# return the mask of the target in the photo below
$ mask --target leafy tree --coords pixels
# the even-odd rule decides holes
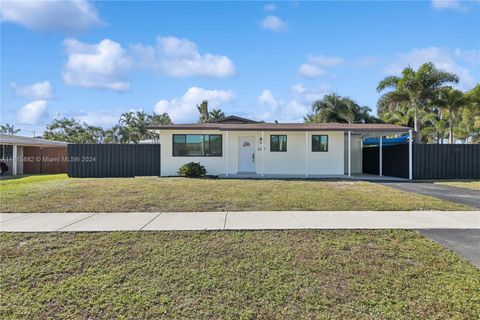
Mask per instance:
[[[378,120],[370,114],[371,109],[365,106],[360,106],[353,100],[347,97],[342,97],[335,94],[325,95],[322,100],[315,101],[312,106],[312,113],[308,114],[304,117],[305,122],[322,123],[336,122],[343,123],[362,123],[377,122]]]
[[[204,123],[209,122],[210,118],[210,114],[208,110],[208,102],[209,101],[205,100],[199,105],[197,105],[197,108],[200,114],[199,121],[199,122]]]
[[[220,109],[213,109],[213,110],[209,112],[209,121],[210,121],[222,118],[223,117],[225,117],[225,113]]]
[[[48,125],[44,133],[45,139],[52,140],[63,141],[73,143],[103,143],[104,132],[102,128],[94,126],[91,126],[83,122],[82,123],[74,119],[63,118],[61,119],[55,119],[52,123]]]
[[[22,130],[19,129],[15,129],[14,126],[15,125],[9,125],[11,124],[7,123],[4,125],[0,125],[0,133],[2,133],[10,135],[14,135]]]
[[[388,88],[394,89],[391,94],[389,91],[388,96],[383,96],[379,99],[384,100],[383,105],[398,102],[408,102],[409,106],[414,109],[414,119],[415,141],[418,142],[422,139],[420,131],[421,127],[419,113],[420,110],[424,110],[429,102],[435,98],[438,89],[446,83],[458,83],[459,79],[457,75],[436,68],[432,62],[421,65],[417,71],[410,67],[403,69],[401,77],[395,76],[388,76],[381,81],[377,87],[377,91],[381,92]]]

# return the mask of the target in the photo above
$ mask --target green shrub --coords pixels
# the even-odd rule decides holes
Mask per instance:
[[[204,166],[202,165],[198,162],[191,162],[181,166],[177,172],[179,175],[187,177],[200,177],[205,176],[206,172],[207,172]]]

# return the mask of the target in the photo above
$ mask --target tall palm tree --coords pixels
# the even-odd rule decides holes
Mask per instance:
[[[477,84],[474,88],[464,94],[467,100],[467,107],[460,111],[460,118],[459,124],[463,129],[469,133],[466,139],[468,139],[473,143],[480,143],[480,84]]]
[[[444,87],[439,90],[438,94],[438,98],[436,101],[437,105],[444,108],[448,110],[449,114],[449,140],[450,144],[454,144],[454,121],[455,113],[461,108],[467,106],[467,100],[464,95],[462,91],[449,87]]]
[[[137,111],[134,118],[134,122],[133,124],[135,128],[136,133],[139,139],[139,140],[144,139],[150,138],[152,134],[148,131],[147,127],[150,123],[150,117],[146,112],[142,111]]]
[[[424,109],[429,101],[434,99],[438,88],[447,83],[458,83],[459,79],[457,75],[436,68],[434,64],[430,62],[421,65],[417,71],[410,67],[403,69],[400,77],[396,76],[387,76],[377,85],[377,91],[380,92],[388,88],[392,88],[395,93],[389,96],[391,103],[398,99],[402,103],[407,96],[410,107],[414,108],[414,119],[415,141],[418,142],[421,140],[419,110]]]

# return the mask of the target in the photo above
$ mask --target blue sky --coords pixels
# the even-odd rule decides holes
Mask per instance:
[[[385,75],[397,73],[408,64],[414,67],[431,60],[439,67],[458,74],[461,78],[458,88],[468,90],[480,81],[480,7],[478,3],[452,1],[360,2],[125,2],[117,1],[91,2],[79,0],[75,2],[1,2],[1,123],[14,123],[18,128],[39,132],[56,117],[73,117],[91,124],[108,127],[115,123],[122,112],[137,110],[168,112],[175,123],[195,122],[198,117],[195,105],[205,99],[209,99],[211,108],[219,107],[228,114],[235,114],[260,120],[300,122],[313,101],[333,92],[351,97],[360,104],[370,106],[374,113],[377,99],[376,85]]]

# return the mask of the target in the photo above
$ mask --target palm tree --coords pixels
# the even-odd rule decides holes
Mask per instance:
[[[105,131],[104,143],[112,143],[116,144],[121,142],[122,138],[121,131],[121,126],[119,125],[115,125],[110,129]]]
[[[135,125],[136,121],[136,116],[134,112],[126,112],[121,115],[119,122],[119,129],[121,133],[121,142],[124,143],[130,143],[138,141],[138,134],[137,134]]]
[[[395,94],[390,94],[387,100],[391,103],[396,102],[405,102],[405,98],[408,97],[409,106],[414,108],[414,119],[415,141],[418,142],[421,140],[419,110],[424,109],[429,101],[434,99],[438,88],[447,83],[458,83],[459,79],[457,75],[436,68],[432,62],[421,65],[417,71],[410,67],[403,69],[401,77],[395,76],[387,76],[377,85],[377,91],[380,92],[388,88],[392,88]]]
[[[11,124],[7,123],[4,125],[0,125],[0,133],[2,133],[10,135],[14,135],[22,130],[19,129],[15,129],[14,126],[15,125],[9,125]]]
[[[223,117],[225,117],[225,113],[220,109],[213,109],[209,114],[209,121],[219,119]]]
[[[171,118],[170,117],[167,113],[159,114],[153,113],[153,114],[149,116],[149,125],[161,125],[172,124]]]
[[[409,109],[407,105],[401,105],[396,109],[391,111],[387,111],[382,114],[382,119],[387,123],[395,124],[396,125],[405,126],[407,127],[412,125],[413,123],[414,116],[413,109]]]
[[[303,121],[313,123],[327,123],[331,122],[348,123],[355,123],[376,122],[376,119],[368,113],[372,110],[365,106],[361,107],[353,100],[347,97],[342,97],[335,94],[325,95],[322,100],[315,101],[312,106],[312,113],[305,116]]]
[[[205,100],[199,105],[197,105],[197,108],[200,114],[199,122],[203,123],[208,122],[209,122],[210,118],[210,115],[208,109],[208,102],[209,101]]]
[[[134,122],[134,126],[136,129],[137,134],[139,137],[139,139],[150,138],[150,133],[147,128],[147,127],[150,123],[150,115],[143,111],[137,111],[135,115]]]
[[[454,117],[455,113],[461,108],[467,105],[467,100],[464,95],[460,90],[454,89],[450,87],[445,87],[440,89],[438,94],[438,98],[435,103],[440,107],[447,109],[449,113],[449,140],[450,144],[454,144]]]
[[[480,84],[477,84],[474,88],[464,94],[467,100],[467,107],[462,110],[461,109],[459,125],[463,128],[468,132],[468,137],[465,138],[469,139],[473,143],[480,143]]]

